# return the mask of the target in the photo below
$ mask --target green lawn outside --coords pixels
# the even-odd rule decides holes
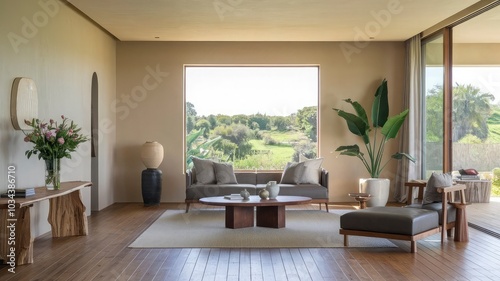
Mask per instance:
[[[258,167],[258,169],[270,170],[277,169],[282,169],[285,167],[286,163],[292,161],[292,158],[295,151],[292,145],[294,143],[307,138],[303,133],[295,131],[280,132],[278,131],[261,131],[263,138],[259,140],[251,140],[248,142],[252,145],[252,149],[257,151],[258,154],[248,156],[244,159],[236,160],[234,164],[235,169],[254,169],[251,167]],[[271,137],[278,144],[274,145],[266,144],[265,137]]]

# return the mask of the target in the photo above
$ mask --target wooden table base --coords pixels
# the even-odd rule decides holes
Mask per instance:
[[[33,240],[30,229],[30,207],[25,207],[15,210],[16,218],[8,217],[8,209],[0,209],[0,225],[1,229],[0,236],[5,237],[5,239],[1,238],[0,249],[0,258],[4,259],[4,263],[9,263],[13,257],[15,264],[19,265],[33,263]],[[15,225],[15,232],[11,232],[11,228],[8,226],[12,226]],[[15,248],[14,254],[10,251],[11,247]],[[15,241],[14,245],[8,243],[10,241]],[[8,239],[14,235],[13,240]]]
[[[247,206],[243,207],[239,206],[226,206],[225,217],[225,227],[233,229],[249,227],[254,227],[254,206]]]
[[[260,206],[256,208],[256,221],[255,225],[261,227],[277,228],[281,228],[285,227],[285,215],[286,211],[285,206]],[[254,227],[254,207],[226,206],[225,217],[225,227],[233,229],[249,227]]]
[[[281,228],[285,227],[285,215],[286,211],[284,205],[280,206],[260,206],[256,207],[256,212],[257,216],[256,225],[260,227]]]
[[[73,182],[65,182],[61,184],[62,186],[61,190],[51,191],[47,191],[45,187],[36,188],[35,196],[24,198],[16,198],[14,208],[7,204],[7,199],[0,200],[0,259],[7,263],[11,260],[11,247],[15,248],[15,265],[20,265],[33,263],[33,238],[31,234],[30,223],[30,208],[34,203],[46,200],[50,202],[48,221],[51,225],[52,237],[82,236],[88,234],[87,218],[85,212],[85,207],[81,200],[81,194],[80,189],[91,186],[91,182],[84,182],[77,181]],[[15,223],[15,231],[11,232],[8,227],[11,223]],[[15,247],[9,243],[9,238],[13,236],[15,241]],[[15,212],[15,218],[9,217],[9,212]]]
[[[229,200],[221,196],[200,198],[200,202],[204,204],[225,207],[225,227],[234,229],[236,228],[253,227],[255,225],[260,227],[279,228],[285,227],[285,215],[286,211],[285,206],[290,205],[297,205],[310,203],[312,199],[308,197],[298,196],[277,196],[277,198],[268,200],[262,199],[258,196],[253,195],[246,200]]]
[[[88,226],[87,217],[85,213],[86,208],[81,201],[81,195],[80,191],[76,191],[59,197],[51,198],[49,211],[48,220],[52,228],[52,237],[84,236],[88,234]]]

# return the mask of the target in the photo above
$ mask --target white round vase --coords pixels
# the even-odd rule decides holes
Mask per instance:
[[[359,193],[369,193],[372,197],[366,203],[366,207],[384,206],[387,204],[389,196],[390,190],[390,179],[371,178],[359,179]]]
[[[267,191],[268,189],[269,195],[269,199],[276,199],[276,198],[278,195],[280,190],[280,186],[278,185],[276,181],[269,181],[266,186]]]
[[[142,145],[141,150],[141,158],[144,165],[149,169],[157,169],[161,163],[163,159],[164,155],[164,151],[163,146],[159,143],[155,141],[148,141]]]

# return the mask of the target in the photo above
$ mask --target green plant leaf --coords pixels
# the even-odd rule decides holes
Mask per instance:
[[[363,156],[363,153],[361,153],[358,145],[350,145],[348,146],[339,146],[335,151],[341,152],[340,153],[340,155],[355,156]]]
[[[387,120],[389,112],[388,95],[387,82],[385,78],[377,89],[372,107],[372,119],[374,127],[383,127]]]
[[[369,142],[368,132],[369,128],[368,124],[361,118],[351,113],[346,112],[342,110],[333,108],[333,110],[337,111],[338,115],[346,120],[347,125],[350,132],[354,134],[362,137],[364,142],[367,143]]]
[[[188,134],[186,139],[187,147],[190,148],[191,148],[193,143],[198,137],[202,135],[205,129],[203,128],[197,131],[193,131]]]
[[[408,110],[408,109],[395,116],[390,117],[384,125],[381,132],[386,138],[386,139],[395,138],[397,135],[409,111]]]
[[[353,108],[356,112],[357,116],[361,118],[367,124],[367,128],[369,125],[368,118],[365,110],[357,101],[353,101],[350,99],[345,99],[344,101],[352,105]]]
[[[412,156],[406,153],[402,153],[398,152],[391,156],[391,157],[395,159],[400,160],[404,158],[405,158],[414,163],[415,163],[416,159]]]

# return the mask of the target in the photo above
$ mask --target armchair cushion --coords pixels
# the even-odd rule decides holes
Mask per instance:
[[[422,204],[424,205],[438,202],[442,202],[442,194],[437,191],[437,187],[444,187],[453,185],[452,176],[448,173],[440,174],[442,173],[432,173],[432,174],[427,183],[427,187],[426,187]]]

